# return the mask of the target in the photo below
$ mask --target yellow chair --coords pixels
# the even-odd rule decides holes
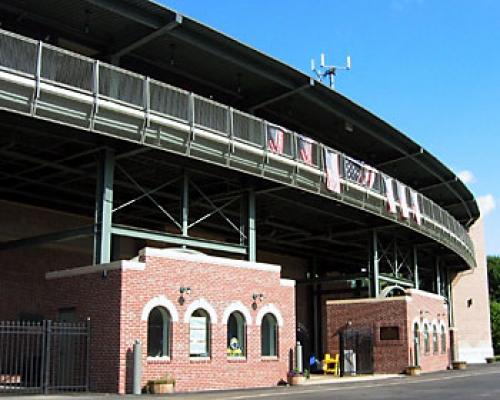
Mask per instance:
[[[338,352],[333,359],[330,354],[326,352],[323,362],[323,368],[324,374],[332,373],[334,375],[339,376],[339,356]]]

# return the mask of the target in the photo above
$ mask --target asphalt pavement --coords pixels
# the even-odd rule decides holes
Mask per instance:
[[[37,400],[42,398],[52,400],[113,400],[122,399],[126,400],[142,398],[149,399],[158,398],[180,400],[236,400],[255,399],[270,400],[274,399],[293,400],[382,400],[461,400],[490,399],[500,400],[500,363],[470,367],[463,371],[444,371],[436,373],[424,374],[418,377],[409,377],[403,376],[380,380],[374,379],[367,381],[350,381],[306,386],[280,387],[261,389],[219,391],[166,395],[120,396],[116,395],[86,394],[39,396],[23,396],[21,400]],[[7,397],[1,396],[2,400],[15,397]]]

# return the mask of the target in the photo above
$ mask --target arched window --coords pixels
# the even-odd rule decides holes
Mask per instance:
[[[278,356],[278,326],[277,321],[274,315],[270,313],[268,313],[263,316],[261,326],[261,352],[262,356]]]
[[[442,353],[446,353],[447,349],[446,330],[444,325],[442,325],[441,328],[441,351]]]
[[[439,352],[439,351],[438,333],[436,325],[433,325],[433,330],[432,334],[433,340],[433,353],[436,354]]]
[[[414,323],[414,365],[418,366],[419,364],[420,366],[420,334],[419,327],[418,323]]]
[[[190,344],[190,357],[210,357],[210,341],[211,337],[210,332],[210,316],[204,309],[196,309],[191,315],[189,322],[190,336],[189,334]]]
[[[428,324],[425,324],[424,327],[424,350],[426,354],[430,353],[430,341],[429,332],[429,328]]]
[[[227,326],[227,352],[228,356],[237,357],[244,357],[246,354],[246,322],[244,316],[240,312],[236,311],[231,313],[228,319]]]
[[[150,357],[163,357],[170,356],[171,326],[171,317],[168,311],[163,307],[158,306],[152,309],[148,317],[147,355]]]

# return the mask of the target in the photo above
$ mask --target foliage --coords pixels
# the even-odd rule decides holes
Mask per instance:
[[[490,312],[491,320],[492,340],[495,353],[496,354],[500,353],[500,256],[488,256],[487,260],[488,268],[489,287],[490,295]]]
[[[500,353],[500,302],[492,301],[490,305],[491,320],[492,340],[495,354]]]

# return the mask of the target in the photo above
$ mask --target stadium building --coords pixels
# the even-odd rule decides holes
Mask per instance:
[[[274,386],[297,364],[296,341],[301,342],[305,367],[311,358],[339,354],[342,373],[398,373],[415,364],[425,372],[449,368],[452,361],[482,362],[492,354],[483,234],[477,201],[451,170],[409,137],[344,96],[295,69],[183,15],[148,0],[9,0],[0,2],[0,391],[86,390],[124,393],[132,391],[134,342],[141,341],[142,383],[172,374],[178,391]]]

